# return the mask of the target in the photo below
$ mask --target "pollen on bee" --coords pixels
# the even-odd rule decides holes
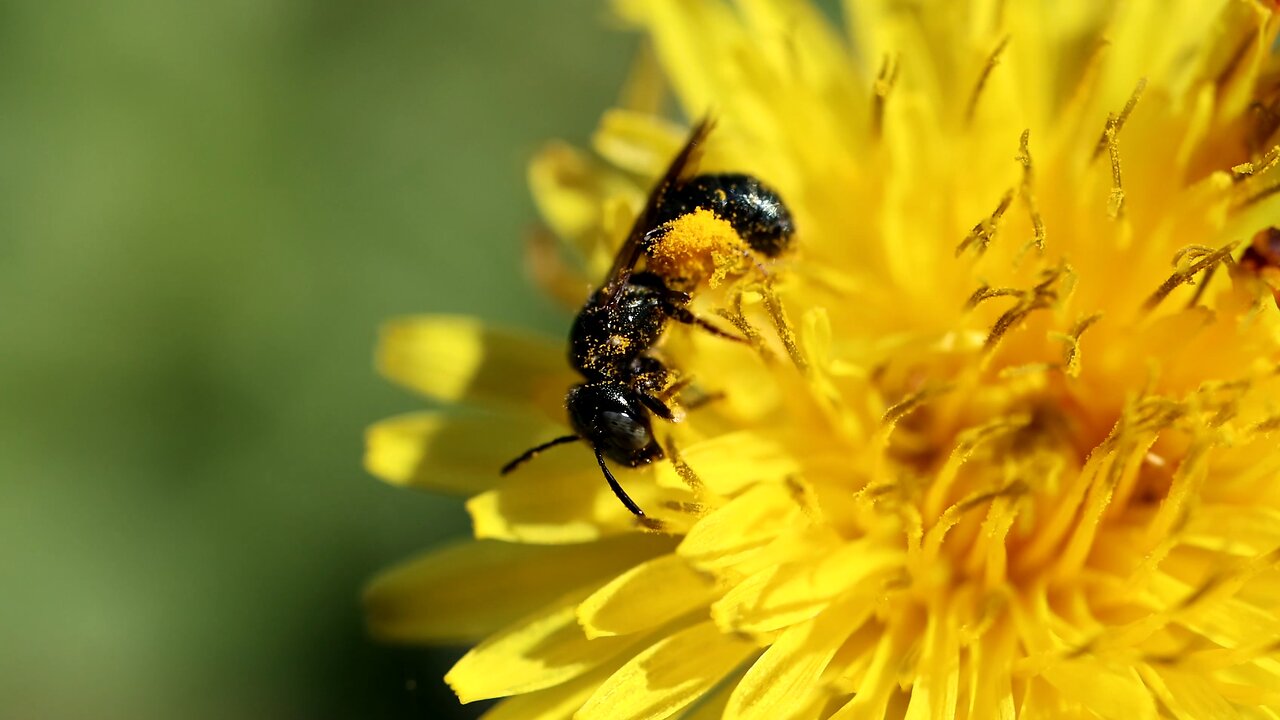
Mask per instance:
[[[709,210],[699,209],[670,220],[665,234],[649,253],[648,268],[664,277],[681,279],[695,285],[705,284],[715,288],[728,276],[740,272],[750,256],[749,248],[729,222],[719,217]]]

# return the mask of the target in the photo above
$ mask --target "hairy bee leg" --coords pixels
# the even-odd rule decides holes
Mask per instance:
[[[673,382],[658,395],[659,399],[665,402],[675,398],[684,390],[694,383],[694,377],[691,375],[683,375]]]
[[[656,396],[648,394],[640,394],[640,401],[653,413],[663,419],[669,421],[676,421],[677,415],[663,400]]]
[[[714,391],[716,392],[704,393],[693,399],[687,402],[682,403],[685,410],[692,411],[700,408],[712,402],[725,398],[726,394],[722,391]]]
[[[520,465],[532,459],[542,452],[552,447],[563,444],[580,440],[580,436],[576,435],[570,435],[562,436],[537,446],[526,451],[516,458],[509,462],[501,468],[500,475],[505,475],[509,473]]]
[[[599,448],[595,448],[595,456],[609,486],[621,503],[631,512],[638,517],[644,518],[645,514],[637,504],[630,498],[610,471]]]
[[[718,337],[728,340],[745,343],[750,342],[746,339],[723,330],[707,321],[698,317],[685,308],[674,305],[669,305],[663,308],[671,318],[682,323],[696,326]]]

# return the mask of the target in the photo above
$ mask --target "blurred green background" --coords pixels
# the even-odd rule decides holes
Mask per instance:
[[[306,718],[453,717],[453,700],[439,679],[456,653],[380,647],[365,639],[358,603],[360,585],[376,570],[467,529],[461,503],[383,486],[361,470],[362,429],[374,419],[420,406],[418,400],[375,377],[370,362],[377,325],[389,315],[449,310],[563,333],[568,320],[526,285],[520,267],[520,238],[535,216],[525,187],[525,162],[545,138],[582,141],[615,95],[637,39],[614,29],[598,0],[543,0],[525,3],[251,0],[204,3],[122,0],[112,3],[0,2],[0,672],[0,718]]]

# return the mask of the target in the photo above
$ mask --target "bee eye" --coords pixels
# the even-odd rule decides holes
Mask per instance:
[[[641,450],[650,444],[654,440],[649,429],[632,417],[622,413],[606,411],[601,414],[601,421],[609,437],[621,448],[633,451]]]

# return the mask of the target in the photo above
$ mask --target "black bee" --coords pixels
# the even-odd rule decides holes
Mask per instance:
[[[1265,286],[1271,290],[1277,307],[1280,308],[1280,227],[1269,227],[1256,234],[1242,255],[1237,264],[1241,272],[1248,273],[1262,281]]]
[[[698,209],[707,209],[729,223],[754,252],[774,258],[789,246],[794,229],[790,213],[775,192],[748,175],[705,175],[683,180],[712,125],[707,119],[698,124],[650,194],[602,285],[587,301],[576,318],[570,334],[569,361],[586,381],[569,390],[565,402],[574,432],[528,450],[501,469],[504,475],[550,447],[580,440],[587,441],[610,488],[629,511],[643,518],[643,510],[628,496],[609,469],[605,458],[628,467],[637,467],[665,457],[652,429],[651,414],[670,421],[677,417],[665,400],[682,386],[652,351],[670,320],[697,326],[726,339],[742,341],[694,315],[687,307],[692,296],[670,286],[666,278],[653,271],[635,271],[638,263],[665,235],[667,222]]]

